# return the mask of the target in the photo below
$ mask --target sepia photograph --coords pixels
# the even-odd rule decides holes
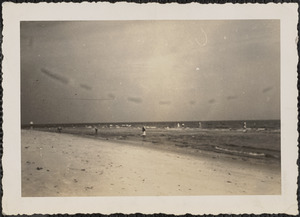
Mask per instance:
[[[280,20],[264,20],[168,21],[143,21],[25,21],[20,23],[21,43],[21,122],[22,196],[104,196],[119,195],[136,196],[218,195],[281,194],[280,144]]]
[[[113,213],[218,214],[298,213],[297,198],[297,70],[297,4],[231,5],[170,4],[86,3],[18,4],[8,3],[4,5],[4,30],[3,95],[4,109],[3,126],[4,132],[3,147],[3,209],[5,214]]]

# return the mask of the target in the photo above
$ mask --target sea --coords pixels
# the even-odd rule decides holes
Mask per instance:
[[[109,128],[118,127],[116,128],[123,127],[135,127],[139,128],[144,126],[150,128],[176,128],[180,127],[189,128],[217,129],[228,129],[232,130],[243,129],[247,128],[248,129],[271,130],[280,130],[280,120],[237,120],[231,121],[225,120],[227,121],[183,121],[161,122],[117,122],[111,123],[107,122],[103,123],[72,123],[50,124],[38,124],[34,126],[39,127],[72,127],[76,126],[83,127],[81,126],[94,127],[111,127]],[[30,125],[22,125],[22,128],[26,128],[30,127]]]

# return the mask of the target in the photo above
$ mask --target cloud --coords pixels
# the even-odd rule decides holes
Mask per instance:
[[[46,75],[52,79],[64,84],[68,84],[69,83],[69,79],[56,73],[50,71],[46,69],[42,68],[41,71]]]
[[[62,98],[60,99],[70,100],[74,100],[89,101],[103,101],[112,100],[114,99],[106,98]]]
[[[210,99],[208,102],[211,104],[215,103],[215,99]]]
[[[91,90],[93,88],[85,84],[80,84],[80,87],[86,90]]]
[[[237,99],[237,96],[229,96],[228,95],[227,100],[232,100]]]
[[[261,91],[264,93],[265,93],[273,89],[273,87],[268,87],[266,88],[265,88]]]
[[[116,97],[114,94],[110,93],[106,95],[111,99],[115,99]]]
[[[127,100],[131,102],[138,103],[142,103],[142,99],[138,97],[128,97]]]
[[[159,101],[159,105],[170,105],[172,103],[169,101]]]

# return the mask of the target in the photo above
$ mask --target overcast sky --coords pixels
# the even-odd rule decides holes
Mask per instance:
[[[127,122],[162,121],[179,121],[280,119],[280,20],[244,20],[242,21],[92,21],[52,22],[48,21],[38,22],[21,22],[21,112],[22,124],[27,124],[31,121],[36,123]]]

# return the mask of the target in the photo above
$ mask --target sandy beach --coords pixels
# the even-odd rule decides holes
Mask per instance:
[[[22,130],[22,196],[27,197],[50,196],[50,197],[67,196],[156,196],[205,195],[264,195],[281,194],[280,163],[262,163],[258,160],[251,160],[239,159],[218,153],[213,153],[175,146],[165,146],[161,147],[140,137],[140,140],[128,141],[120,139],[110,138],[104,139],[53,132],[45,132],[34,130]]]

